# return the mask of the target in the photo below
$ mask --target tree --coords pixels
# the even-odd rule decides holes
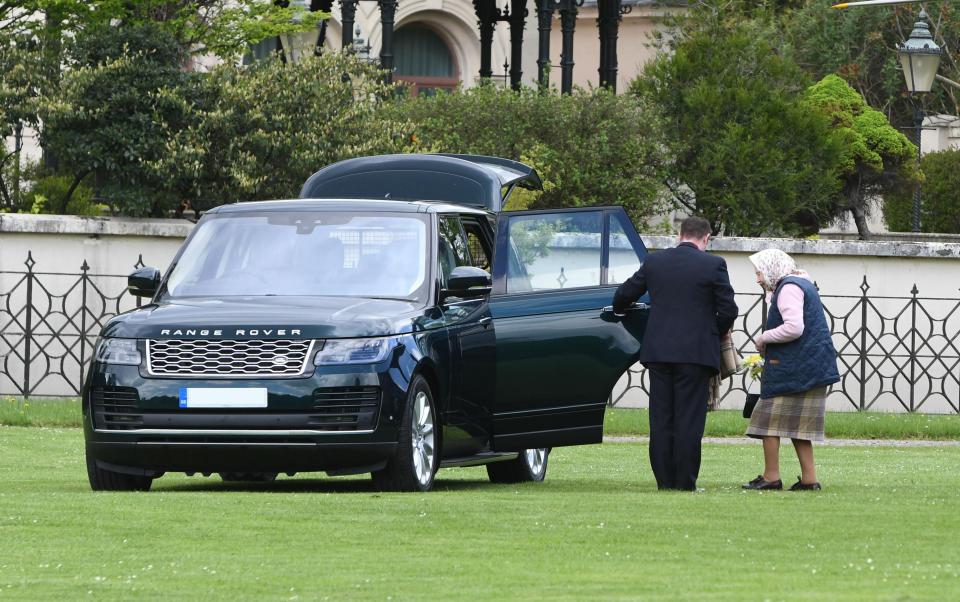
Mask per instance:
[[[185,124],[188,115],[184,89],[188,81],[199,75],[186,73],[180,67],[183,57],[180,47],[170,35],[154,25],[146,24],[141,26],[88,28],[79,33],[67,50],[69,68],[63,76],[57,91],[43,102],[40,113],[44,126],[40,135],[43,146],[57,156],[60,171],[71,174],[73,182],[61,199],[49,199],[64,213],[76,187],[89,176],[95,175],[101,194],[130,214],[158,214],[173,201],[165,197],[163,175],[152,166],[164,154],[167,138]]]
[[[527,88],[517,92],[490,85],[484,85],[454,93],[412,98],[399,102],[393,110],[415,122],[416,137],[423,148],[437,152],[491,155],[522,161],[535,167],[544,182],[544,192],[533,194],[515,190],[510,201],[524,207],[544,208],[612,204],[623,204],[641,229],[648,227],[650,219],[661,213],[660,186],[658,182],[659,148],[650,133],[654,128],[651,116],[633,97],[616,95],[604,90],[589,91],[577,90],[571,95],[561,95],[555,90],[543,93]]]
[[[157,26],[177,42],[184,55],[214,54],[225,59],[232,59],[247,51],[248,46],[268,38],[314,29],[319,21],[329,17],[328,13],[313,11],[301,3],[270,0],[20,0],[16,2],[0,2],[0,33],[25,34],[58,38],[68,31],[71,36],[88,28]]]
[[[862,96],[837,75],[829,75],[808,89],[805,100],[810,107],[828,117],[833,125],[831,134],[841,149],[836,172],[841,184],[837,201],[838,205],[853,215],[861,240],[870,236],[867,219],[874,202],[903,182],[915,182],[914,158],[917,149],[905,136],[893,128],[882,113],[869,107]]]
[[[885,114],[892,123],[912,125],[914,111],[907,93],[895,48],[910,36],[913,24],[917,19],[920,7],[910,5],[839,11],[830,8],[835,0],[814,0],[784,16],[784,29],[797,63],[817,80],[829,74],[838,74],[863,96],[868,104]],[[944,52],[939,73],[955,81],[960,81],[960,66],[956,50],[960,41],[960,26],[956,3],[945,2],[938,5],[925,5],[932,16],[929,22],[935,40]],[[923,96],[927,112],[956,114],[960,109],[960,89],[936,82],[931,93]]]
[[[7,148],[6,144],[0,145],[0,210],[17,210],[21,204],[20,143],[24,127],[36,127],[38,123],[37,109],[40,96],[47,80],[48,72],[43,61],[36,60],[41,54],[33,49],[37,42],[23,34],[4,36],[0,33],[0,71],[4,74],[0,82],[0,140],[5,140],[9,135],[15,139],[11,148]]]
[[[960,234],[960,148],[925,154],[921,161],[921,169],[924,177],[922,192],[921,217],[921,232]],[[884,213],[887,225],[892,231],[908,231],[912,228],[913,187],[910,182],[905,181],[884,196]]]
[[[833,202],[838,183],[833,170],[839,150],[829,135],[829,121],[799,102],[809,80],[776,43],[779,38],[775,26],[764,17],[749,19],[718,6],[701,3],[674,23],[670,35],[659,38],[660,55],[646,66],[642,75],[631,84],[631,92],[660,110],[664,127],[660,140],[668,153],[665,182],[674,202],[689,213],[701,215],[710,221],[715,233],[750,236],[815,232],[819,224],[834,218],[838,211]]]
[[[349,54],[329,53],[292,64],[270,59],[246,67],[226,64],[205,75],[188,105],[194,110],[188,126],[173,132],[162,152],[151,165],[180,200],[188,200],[196,210],[228,202],[277,198],[296,198],[304,181],[321,167],[340,160],[363,155],[402,152],[411,148],[412,126],[402,116],[384,117],[385,105],[394,98],[395,89],[383,83],[381,70]]]

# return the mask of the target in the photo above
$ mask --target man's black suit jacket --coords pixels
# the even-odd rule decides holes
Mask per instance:
[[[618,288],[613,299],[614,312],[620,313],[649,290],[650,296],[650,311],[639,359],[643,363],[689,363],[705,365],[720,371],[720,335],[730,330],[738,313],[725,260],[701,251],[692,243],[684,242],[673,248],[649,254],[638,271]]]

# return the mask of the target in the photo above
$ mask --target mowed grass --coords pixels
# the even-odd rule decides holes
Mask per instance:
[[[955,440],[960,439],[960,414],[916,414],[881,412],[828,412],[825,418],[825,433],[827,438],[876,439],[916,439]],[[605,435],[649,435],[648,411],[640,409],[608,408],[605,417]],[[743,436],[749,420],[743,418],[740,410],[721,410],[708,413],[705,435],[713,437]]]
[[[647,462],[646,445],[633,443],[557,449],[552,455],[546,483],[503,486],[488,483],[483,467],[440,471],[436,490],[429,494],[382,494],[373,491],[367,478],[331,479],[313,475],[284,478],[271,485],[230,486],[213,477],[164,476],[149,493],[91,493],[84,472],[82,435],[80,430],[2,427],[0,437],[0,598],[9,599],[343,600],[551,599],[778,600],[947,600],[960,598],[960,561],[955,548],[960,525],[960,447],[818,447],[817,454],[824,491],[819,493],[743,492],[738,485],[759,472],[760,445],[705,445],[700,494],[656,491]],[[784,478],[796,474],[796,460],[784,454]]]
[[[960,415],[883,413],[879,412],[829,412],[826,419],[826,434],[828,438],[904,439],[960,439]],[[25,401],[21,399],[3,398],[0,402],[0,425],[14,426],[77,427],[82,423],[79,399],[41,399]],[[640,409],[611,408],[606,411],[605,430],[606,435],[632,436],[649,434],[648,411]],[[747,423],[738,410],[723,410],[708,414],[706,436],[743,436]]]

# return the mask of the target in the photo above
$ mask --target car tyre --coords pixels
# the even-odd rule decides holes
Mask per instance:
[[[86,459],[88,478],[92,490],[97,491],[149,491],[153,481],[152,477],[114,472],[98,467],[94,459],[88,455]]]
[[[418,375],[411,382],[400,424],[397,450],[383,469],[373,472],[372,476],[375,487],[383,491],[426,492],[432,488],[439,461],[436,412],[433,396],[428,383],[423,377]]]
[[[548,465],[548,460],[551,448],[540,448],[523,450],[514,460],[490,463],[486,465],[488,476],[491,482],[500,483],[541,482],[545,479]]]
[[[261,472],[220,472],[219,475],[224,482],[253,482],[266,483],[275,481],[279,473]]]

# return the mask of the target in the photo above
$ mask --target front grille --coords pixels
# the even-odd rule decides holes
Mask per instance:
[[[267,340],[149,339],[147,343],[147,364],[149,374],[158,376],[205,377],[209,376],[256,377],[298,376],[305,372],[313,342],[309,340]]]
[[[136,389],[129,387],[94,387],[90,393],[96,422],[98,427],[113,430],[126,430],[138,428],[143,425],[143,415],[139,413],[139,397]]]
[[[337,387],[333,388],[320,388],[313,390],[314,410],[322,410],[322,413],[311,413],[309,426],[318,430],[341,431],[372,430],[375,426],[379,411],[381,395],[379,387]]]

